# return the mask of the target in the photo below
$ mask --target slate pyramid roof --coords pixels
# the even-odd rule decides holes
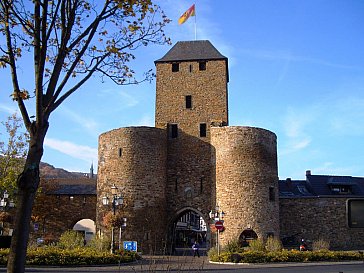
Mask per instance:
[[[155,61],[155,63],[164,62],[172,62],[189,61],[196,60],[194,61],[203,60],[226,60],[227,62],[227,58],[223,55],[212,45],[210,41],[206,40],[197,40],[195,41],[180,41],[175,44],[162,58]]]

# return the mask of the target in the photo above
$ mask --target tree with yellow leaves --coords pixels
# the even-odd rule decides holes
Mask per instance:
[[[162,30],[169,21],[160,8],[149,0],[103,0],[98,1],[76,0],[0,0],[0,66],[9,70],[13,88],[11,96],[18,106],[26,129],[29,134],[29,147],[23,171],[17,179],[17,207],[15,224],[7,269],[9,273],[24,272],[25,268],[26,248],[29,235],[29,226],[35,194],[39,186],[39,166],[43,153],[44,140],[48,129],[50,116],[63,102],[94,75],[98,74],[102,77],[107,78],[120,85],[131,84],[150,79],[155,75],[150,71],[145,72],[143,79],[137,80],[133,69],[128,64],[136,57],[133,53],[136,48],[149,45],[171,43]],[[31,90],[26,90],[21,87],[26,85],[18,78],[19,63],[24,56],[32,59],[34,67],[34,82]],[[35,113],[30,114],[27,106],[32,103]]]

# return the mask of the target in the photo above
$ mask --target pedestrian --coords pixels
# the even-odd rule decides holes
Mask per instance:
[[[200,257],[199,250],[199,245],[197,241],[196,240],[192,246],[192,248],[194,252],[194,258],[197,254],[198,257]]]
[[[299,250],[302,251],[307,251],[307,245],[304,239],[303,240],[302,238],[301,243],[299,247]]]

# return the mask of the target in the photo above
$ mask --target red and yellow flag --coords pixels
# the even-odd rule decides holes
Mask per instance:
[[[187,11],[182,14],[178,21],[179,24],[182,24],[187,21],[190,16],[195,16],[195,4],[193,4]]]

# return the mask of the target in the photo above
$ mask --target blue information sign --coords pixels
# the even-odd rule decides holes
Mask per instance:
[[[123,244],[123,248],[126,250],[133,251],[137,252],[137,242],[135,241],[124,241]]]

